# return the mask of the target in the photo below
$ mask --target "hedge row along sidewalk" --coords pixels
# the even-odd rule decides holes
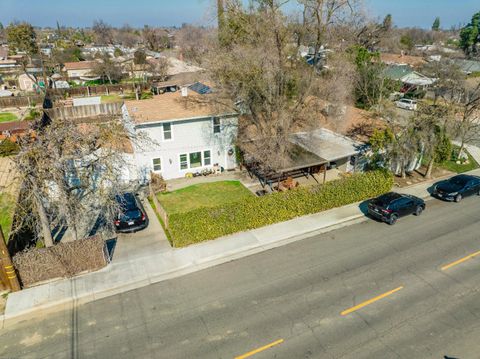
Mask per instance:
[[[263,197],[249,197],[237,202],[206,208],[202,208],[183,213],[174,213],[169,216],[169,230],[174,247],[181,247],[239,232],[257,228],[289,220],[298,217],[319,212],[357,202],[388,192],[393,186],[393,175],[385,171],[372,171],[355,175],[316,186],[300,188],[285,192],[274,193]]]

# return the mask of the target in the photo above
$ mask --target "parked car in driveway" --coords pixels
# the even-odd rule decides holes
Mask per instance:
[[[422,199],[412,195],[405,194],[401,194],[394,192],[390,192],[368,201],[368,214],[391,225],[395,224],[400,217],[413,214],[420,216],[426,207],[425,203]]]
[[[148,225],[148,218],[145,210],[139,199],[132,193],[127,192],[121,195],[116,195],[116,200],[120,206],[120,211],[115,221],[114,222],[117,232],[133,232],[138,231],[147,227]]]
[[[458,175],[446,180],[439,182],[434,185],[433,195],[438,198],[448,201],[452,201],[459,202],[465,197],[472,195],[480,195],[480,177],[471,175],[461,174],[463,175]]]
[[[403,98],[395,102],[396,106],[399,108],[400,108],[413,111],[417,110],[417,102],[416,100],[408,99]]]

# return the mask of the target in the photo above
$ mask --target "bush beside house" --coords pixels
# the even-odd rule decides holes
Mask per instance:
[[[276,223],[346,205],[367,199],[389,191],[393,185],[393,177],[390,173],[383,171],[373,171],[365,173],[358,174],[318,186],[299,188],[291,191],[276,193],[262,197],[248,197],[240,201],[207,208],[202,208],[183,213],[174,213],[169,216],[169,230],[174,247],[181,247],[242,231],[249,230]]]

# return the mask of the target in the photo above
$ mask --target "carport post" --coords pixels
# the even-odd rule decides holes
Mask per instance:
[[[327,183],[326,182],[327,166],[327,164],[324,164],[323,167],[324,171],[323,172],[323,184]]]
[[[3,233],[1,226],[0,227],[0,258],[1,266],[0,270],[7,281],[6,285],[7,284],[13,292],[19,291],[21,289],[10,255],[7,248]]]

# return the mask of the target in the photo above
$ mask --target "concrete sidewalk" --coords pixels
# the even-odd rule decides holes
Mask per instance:
[[[9,295],[3,321],[4,326],[36,316],[43,316],[50,312],[64,309],[165,280],[173,278],[283,245],[317,234],[324,233],[345,225],[368,220],[364,213],[367,205],[363,202],[353,204],[312,215],[301,217],[288,221],[249,231],[238,233],[225,237],[180,249],[157,251],[150,252],[146,251],[134,256],[122,256],[118,259],[114,258],[113,262],[102,270],[73,278],[54,282],[23,290]],[[431,197],[429,191],[436,180],[423,183],[399,190],[401,192],[413,194],[425,198]],[[474,170],[472,174],[480,175],[480,170]],[[151,221],[157,221],[156,216],[150,216]]]

